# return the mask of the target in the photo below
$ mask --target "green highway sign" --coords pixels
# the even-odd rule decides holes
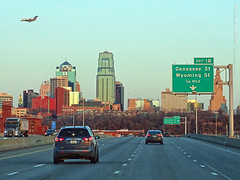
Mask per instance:
[[[180,124],[180,116],[174,116],[172,117],[164,117],[164,124]]]
[[[214,75],[213,71],[214,69],[213,64],[209,65],[210,64],[192,64],[188,65],[172,65],[172,89],[173,93],[179,93],[198,92],[211,93],[215,90],[213,88],[214,80]]]
[[[194,58],[194,64],[214,64],[214,58],[212,57],[213,58],[208,57],[210,58]]]

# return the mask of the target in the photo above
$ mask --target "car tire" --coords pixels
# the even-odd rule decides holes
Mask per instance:
[[[90,162],[93,164],[95,164],[97,161],[96,153],[94,156],[90,158]]]
[[[99,162],[99,151],[98,149],[97,158],[96,162]]]
[[[145,143],[146,144],[148,144],[147,140]]]
[[[59,157],[58,157],[54,155],[53,159],[54,163],[55,164],[59,164],[60,162]]]
[[[161,145],[163,145],[163,142],[160,142]]]

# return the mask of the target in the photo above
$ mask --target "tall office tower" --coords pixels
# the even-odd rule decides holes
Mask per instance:
[[[50,94],[50,85],[49,81],[45,81],[41,84],[40,95],[42,98],[46,96],[49,96]]]
[[[96,81],[96,98],[102,101],[109,101],[112,105],[115,101],[116,88],[115,85],[115,74],[114,65],[113,54],[107,51],[102,52],[104,53],[99,53],[98,66]]]
[[[121,107],[121,110],[124,110],[124,86],[118,81],[116,81],[116,101],[120,103]]]
[[[50,96],[51,98],[55,98],[55,89],[58,87],[68,87],[68,78],[66,77],[58,77],[54,78],[50,78]]]
[[[32,106],[32,99],[38,97],[39,95],[39,93],[37,93],[32,90],[28,90],[28,91],[27,93],[24,89],[23,94],[23,107],[26,108],[31,108]]]
[[[10,95],[6,93],[0,93],[0,108],[2,108],[2,104],[4,101],[8,101],[12,102],[13,105],[13,96]]]
[[[76,91],[76,67],[71,65],[69,62],[65,61],[65,62],[61,64],[62,65],[56,67],[56,77],[67,77],[68,79],[68,86],[71,87],[72,87],[72,91]]]

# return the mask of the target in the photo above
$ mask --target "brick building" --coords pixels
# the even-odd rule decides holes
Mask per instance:
[[[210,103],[209,110],[214,111],[219,111],[217,110],[222,109],[225,113],[227,112],[226,101],[225,96],[223,96],[223,85],[221,84],[219,84],[219,82],[223,82],[223,80],[221,78],[220,73],[220,69],[218,69],[217,68],[216,73],[214,80],[214,93],[211,97]]]

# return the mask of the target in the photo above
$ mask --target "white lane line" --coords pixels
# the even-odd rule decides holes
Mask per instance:
[[[182,152],[184,151],[182,150],[181,150]]]
[[[196,163],[197,161],[198,160],[194,160],[192,161]]]
[[[131,161],[133,159],[129,158],[128,161]]]
[[[207,167],[216,172],[225,178],[229,180],[233,180],[231,178],[222,173],[216,169],[206,164]]]
[[[115,171],[114,174],[119,174],[121,172],[119,171]]]
[[[188,158],[191,158],[190,154],[189,156],[188,154]]]
[[[134,157],[136,155],[132,154],[131,156]]]
[[[36,168],[44,166],[46,164],[41,164],[33,166],[36,167]]]
[[[185,151],[184,154],[187,154]]]
[[[218,174],[213,172],[211,174],[215,176],[218,176]]]
[[[122,166],[127,166],[127,164],[123,164]]]
[[[205,168],[205,166],[204,165],[200,165],[201,168]]]
[[[13,172],[6,175],[10,176],[20,173],[18,172]]]

